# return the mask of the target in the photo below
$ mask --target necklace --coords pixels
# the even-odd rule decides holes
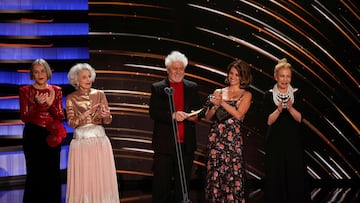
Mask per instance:
[[[290,85],[288,86],[287,91],[286,93],[282,93],[278,88],[276,84],[275,84],[272,90],[273,96],[273,100],[276,105],[279,105],[277,104],[282,103],[283,108],[287,108],[287,103],[289,100],[289,98],[292,102],[293,103],[295,102],[294,97],[294,92],[298,90],[291,87],[293,86]]]

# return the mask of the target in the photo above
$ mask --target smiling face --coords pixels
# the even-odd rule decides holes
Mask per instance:
[[[167,68],[168,78],[170,82],[174,82],[177,83],[182,81],[184,77],[185,73],[185,69],[184,64],[180,61],[173,61]]]
[[[89,70],[85,69],[83,70],[81,70],[78,74],[78,78],[79,88],[83,90],[88,90],[92,87],[92,83],[91,74]]]
[[[292,74],[291,69],[286,67],[285,67],[278,69],[274,76],[277,83],[278,89],[282,92],[286,92],[288,87],[289,86],[291,82],[291,78]]]
[[[35,64],[32,69],[32,71],[33,79],[38,86],[43,86],[47,84],[48,76],[46,71],[43,65],[39,64]]]
[[[234,67],[233,67],[229,70],[228,75],[228,81],[230,86],[240,86],[240,78],[238,70]]]

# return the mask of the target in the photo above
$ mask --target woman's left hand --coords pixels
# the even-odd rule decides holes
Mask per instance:
[[[52,105],[55,99],[55,92],[53,88],[51,88],[49,89],[50,93],[47,97],[46,100],[47,105],[50,106]]]
[[[292,103],[291,99],[288,100],[286,105],[288,105],[286,107],[289,112],[293,107],[293,101]]]
[[[111,113],[110,115],[110,111],[109,108],[106,108],[105,105],[102,104],[101,107],[102,105],[101,110],[101,115],[100,113],[101,118],[105,118],[110,117]]]

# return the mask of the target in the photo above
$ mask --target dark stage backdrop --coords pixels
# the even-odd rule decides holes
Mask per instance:
[[[81,0],[54,2],[33,0],[31,5],[18,5],[7,3],[0,5],[0,138],[3,152],[0,156],[0,176],[24,175],[24,165],[20,144],[23,124],[19,120],[17,88],[21,85],[30,84],[27,71],[33,59],[41,57],[49,61],[54,70],[54,79],[50,82],[63,86],[64,96],[74,90],[67,83],[66,73],[76,62],[89,62],[98,71],[94,86],[106,92],[114,119],[113,123],[105,127],[113,143],[119,177],[125,181],[148,181],[151,177],[152,152],[151,147],[152,122],[148,114],[148,106],[151,83],[165,78],[164,57],[173,50],[178,50],[186,54],[189,60],[186,77],[199,83],[202,100],[216,88],[224,87],[226,65],[238,58],[251,64],[254,81],[250,89],[253,94],[253,103],[246,117],[243,130],[246,148],[245,156],[248,183],[261,185],[264,175],[263,168],[265,123],[260,111],[263,94],[274,84],[273,69],[278,59],[286,57],[293,66],[293,86],[299,88],[305,96],[303,102],[307,105],[303,108],[305,136],[305,152],[308,160],[307,171],[315,184],[330,182],[337,184],[355,184],[359,181],[360,157],[360,115],[358,110],[360,93],[360,41],[359,37],[360,19],[359,2],[355,0],[335,1],[322,0],[290,1],[203,0],[193,1],[85,1]],[[201,180],[204,172],[205,152],[209,123],[203,119],[198,125],[198,146],[193,181]],[[67,127],[69,139],[64,141],[64,170],[66,167],[66,148],[73,131]]]

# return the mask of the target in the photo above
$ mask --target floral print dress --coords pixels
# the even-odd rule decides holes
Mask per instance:
[[[210,131],[208,138],[207,152],[208,162],[207,160],[206,195],[206,202],[216,202],[218,203],[223,202],[230,203],[228,202],[244,203],[245,201],[244,183],[245,179],[245,170],[243,154],[244,148],[243,141],[243,137],[241,133],[241,129],[242,121],[232,117],[222,122],[215,121],[211,124]],[[237,101],[226,101],[231,105],[236,107]]]

